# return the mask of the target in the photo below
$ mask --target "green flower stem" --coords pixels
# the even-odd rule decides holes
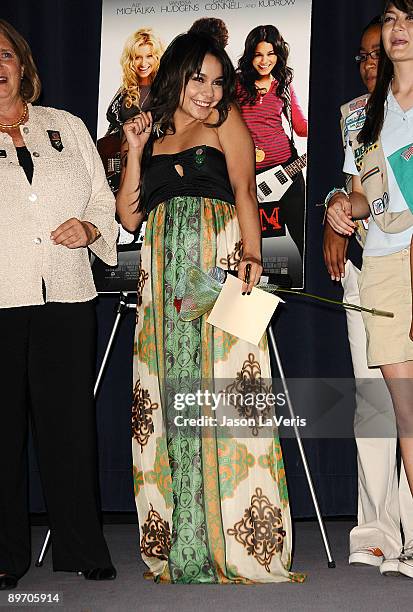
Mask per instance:
[[[304,292],[293,290],[281,288],[277,288],[270,290],[271,292],[282,293],[286,293],[301,296],[308,297],[319,301],[336,305],[342,306],[347,309],[356,311],[361,312],[366,312],[371,314],[374,316],[380,316],[392,318],[394,317],[394,313],[386,311],[379,310],[374,308],[370,309],[365,307],[354,304],[344,302],[337,300],[327,298]],[[266,289],[264,285],[258,288]]]

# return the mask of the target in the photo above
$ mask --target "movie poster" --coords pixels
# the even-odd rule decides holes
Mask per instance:
[[[98,146],[112,190],[116,191],[119,180],[120,159],[113,134],[109,134],[108,109],[114,110],[123,77],[120,60],[127,38],[141,28],[151,28],[155,37],[166,47],[177,34],[187,31],[196,20],[207,17],[217,18],[223,21],[228,31],[228,42],[226,49],[236,68],[243,53],[247,35],[254,27],[270,24],[276,26],[290,49],[288,63],[293,70],[293,88],[292,113],[282,113],[282,129],[290,140],[293,127],[292,157],[285,163],[257,171],[257,193],[262,230],[263,260],[265,272],[290,277],[293,288],[302,288],[304,284],[305,220],[305,180],[307,140],[303,126],[308,114],[311,14],[311,0],[235,0],[215,2],[208,0],[144,0],[138,3],[125,0],[103,0],[98,131]],[[118,247],[119,263],[118,268],[110,268],[98,260],[93,263],[95,281],[99,292],[135,291],[140,248],[144,227],[133,236],[121,228]],[[264,167],[265,146],[259,142],[260,134],[255,134],[257,166]]]

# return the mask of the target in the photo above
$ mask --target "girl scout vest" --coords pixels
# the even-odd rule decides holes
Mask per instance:
[[[365,109],[368,99],[368,95],[364,95],[345,104],[341,107],[343,140],[351,146],[363,189],[370,207],[370,213],[381,230],[388,233],[396,233],[409,229],[413,224],[413,215],[410,209],[399,212],[389,212],[390,197],[389,193],[386,164],[380,138],[374,143],[366,145],[358,142],[357,137],[363,126],[365,119]],[[401,163],[408,162],[413,155],[413,147],[411,146],[395,152],[393,162],[389,158],[389,163]],[[399,185],[409,207],[413,207],[413,198],[409,197],[410,187],[406,184],[405,189]],[[413,172],[409,183],[413,183]]]

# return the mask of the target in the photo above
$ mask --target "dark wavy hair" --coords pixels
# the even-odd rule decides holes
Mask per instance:
[[[358,136],[358,143],[369,144],[377,141],[380,135],[383,126],[385,110],[385,104],[388,92],[394,73],[394,68],[392,62],[384,51],[383,42],[381,41],[380,51],[381,51],[378,65],[376,85],[369,99],[366,109],[366,118],[363,127]],[[399,10],[408,14],[413,14],[413,0],[386,0],[384,7],[382,20],[391,5]]]
[[[218,112],[218,121],[213,124],[203,124],[209,127],[219,127],[227,118],[230,106],[235,99],[235,84],[236,80],[234,67],[223,47],[212,37],[202,33],[189,32],[177,36],[170,44],[161,58],[159,69],[151,88],[152,102],[151,110],[154,126],[152,133],[145,147],[142,158],[140,184],[137,191],[136,211],[145,211],[146,188],[143,178],[153,152],[153,144],[155,140],[161,138],[167,134],[175,134],[175,128],[173,116],[180,104],[182,89],[186,87],[191,77],[200,73],[204,59],[206,54],[211,54],[222,64],[223,94],[222,98],[215,108]],[[122,163],[127,163],[125,159]]]
[[[256,105],[259,95],[254,81],[260,77],[252,63],[255,55],[257,45],[261,42],[266,42],[272,44],[275,53],[277,57],[277,61],[271,73],[278,82],[276,93],[278,97],[288,101],[288,96],[286,93],[293,77],[293,71],[287,64],[289,53],[289,45],[285,42],[278,29],[272,25],[261,25],[253,29],[246,38],[244,52],[238,63],[238,67],[236,72],[241,88],[238,101],[241,106],[246,105]]]
[[[235,99],[235,71],[231,61],[224,49],[213,37],[205,34],[189,32],[177,36],[168,47],[161,59],[159,69],[151,88],[152,104],[151,110],[155,124],[164,135],[168,133],[175,133],[173,116],[179,105],[182,91],[187,85],[191,77],[200,73],[205,55],[210,54],[220,62],[222,67],[223,87],[223,94],[222,98],[215,108],[218,112],[218,121],[214,124],[204,124],[210,127],[219,127],[227,118],[230,105]]]

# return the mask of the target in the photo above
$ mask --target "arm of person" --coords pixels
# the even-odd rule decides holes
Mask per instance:
[[[326,218],[333,230],[342,235],[347,236],[352,236],[357,226],[352,219],[362,219],[368,217],[370,213],[368,202],[364,192],[356,165],[352,149],[347,138],[345,146],[345,157],[343,170],[347,175],[351,175],[351,193],[347,194],[338,192],[330,199],[326,213]]]
[[[323,249],[324,261],[328,272],[332,280],[338,281],[345,276],[345,272],[346,257],[349,241],[349,237],[341,235],[334,231],[329,223],[326,223],[326,215],[323,220],[324,229],[323,234]],[[344,119],[342,115],[340,122],[340,130],[342,135],[344,149],[346,146],[346,142],[344,134]],[[351,192],[351,177],[347,173],[346,178],[346,189]]]
[[[338,281],[345,276],[345,266],[347,259],[347,251],[349,243],[349,239],[347,236],[343,236],[334,231],[328,222],[326,222],[326,215],[323,220],[324,231],[323,232],[323,249],[324,261],[328,272],[332,280]],[[349,193],[351,190],[352,177],[346,173],[346,188]]]
[[[291,103],[292,119],[292,123],[294,131],[299,137],[308,137],[308,122],[298,102],[298,100],[292,85],[290,85]]]
[[[347,250],[349,241],[348,237],[339,234],[333,230],[329,223],[324,223],[323,242],[323,252],[325,264],[332,281],[338,281],[345,276],[345,267]]]
[[[352,175],[352,190],[350,194],[338,193],[333,196],[329,202],[327,211],[326,218],[333,230],[342,235],[347,236],[351,236],[355,232],[356,225],[352,219],[362,219],[368,216],[370,212],[368,202],[363,190],[359,176]]]
[[[346,256],[349,240],[348,236],[354,232],[355,224],[347,225],[348,216],[344,218],[346,226],[344,230],[347,234],[343,235],[334,230],[329,220],[334,224],[334,219],[331,219],[334,214],[334,209],[332,209],[329,215],[327,210],[326,218],[328,222],[324,224],[323,249],[325,263],[332,280],[340,280],[340,277],[344,277],[345,271]],[[366,200],[359,197],[364,195],[362,190],[360,192],[361,186],[351,147],[346,136],[345,125],[345,119],[343,113],[344,107],[342,107],[342,114],[340,122],[340,129],[342,136],[345,152],[344,171],[346,174],[346,187],[349,193],[352,192],[353,188],[359,191],[361,196],[354,195],[355,207],[352,209],[353,219],[358,203],[363,211],[367,204]],[[337,212],[345,210],[348,206],[345,194],[339,192],[332,197],[328,203],[328,209],[335,205]]]
[[[124,134],[122,138],[121,149],[121,170],[120,187],[116,199],[116,208],[121,224],[127,231],[134,232],[142,222],[144,217],[144,212],[139,209],[140,186],[141,176],[141,165],[144,148],[149,138],[152,127],[152,118],[150,112],[147,113],[143,112],[137,116],[124,124]]]
[[[364,219],[370,215],[370,210],[369,205],[362,186],[360,176],[352,176],[352,190],[349,196],[350,198],[353,219]]]
[[[217,130],[220,143],[224,153],[230,181],[235,198],[236,207],[243,245],[243,255],[238,270],[238,278],[244,281],[247,263],[251,265],[250,278],[249,283],[243,285],[243,291],[251,291],[254,285],[258,283],[262,272],[261,241],[261,230],[256,192],[254,144],[247,128],[237,108],[232,104],[226,120]]]
[[[83,121],[77,117],[66,113],[67,119],[78,141],[79,153],[83,158],[91,179],[91,192],[89,200],[81,219],[73,218],[68,219],[51,233],[51,239],[54,244],[61,244],[69,248],[89,247],[92,252],[109,265],[117,265],[117,255],[116,244],[118,233],[118,228],[115,218],[115,206],[114,197],[108,185],[101,160],[91,137]]]

